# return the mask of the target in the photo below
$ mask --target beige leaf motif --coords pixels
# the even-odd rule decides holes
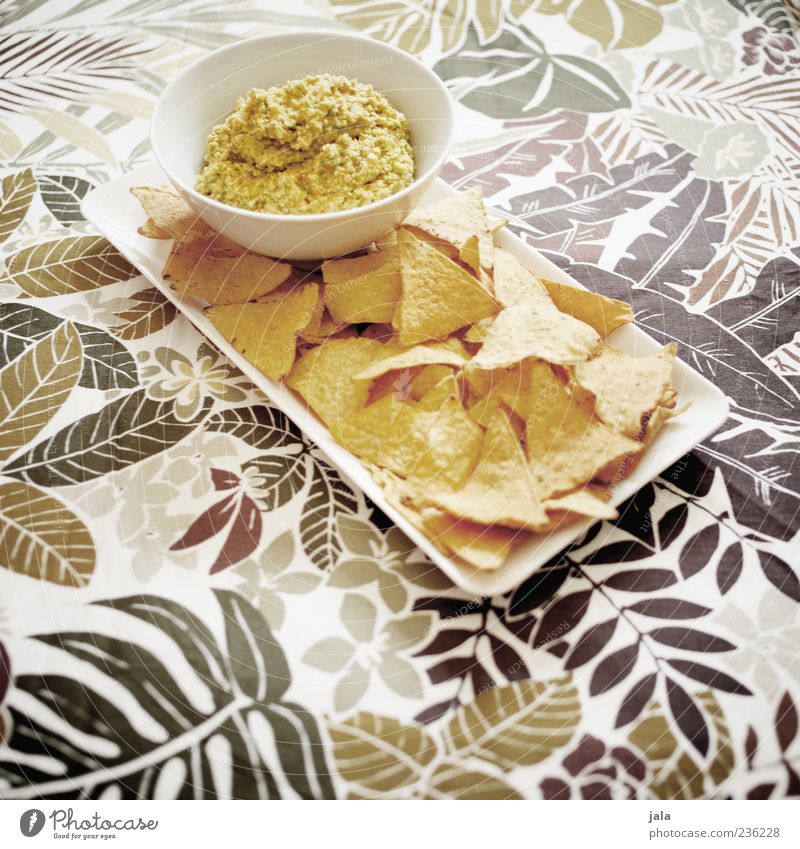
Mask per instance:
[[[23,353],[0,371],[0,460],[5,460],[33,439],[60,409],[80,377],[82,361],[82,347],[79,336],[71,322],[65,322]]]
[[[571,675],[564,678],[543,682],[524,681],[490,689],[480,694],[475,700],[460,707],[450,719],[445,732],[445,744],[448,752],[464,758],[479,757],[507,770],[516,765],[532,765],[544,760],[556,750],[568,744],[574,735],[581,716],[581,707],[577,692],[571,681]]]
[[[530,6],[534,11],[550,15],[563,15],[572,28],[598,42],[606,49],[620,49],[643,46],[653,40],[663,29],[663,16],[657,7],[674,4],[678,0],[577,0],[534,0]]]
[[[138,273],[107,240],[98,236],[75,236],[47,242],[23,249],[10,257],[7,262],[8,281],[17,285],[30,297],[48,297],[95,289],[99,286],[130,279]]]
[[[108,142],[100,132],[69,113],[45,107],[41,107],[33,110],[29,110],[28,114],[55,135],[60,137],[73,146],[86,151],[115,168],[119,167],[118,161]]]
[[[499,778],[477,771],[445,762],[437,766],[428,784],[426,799],[490,800],[519,800],[523,798],[519,793]]]
[[[396,719],[360,712],[348,720],[330,723],[328,729],[333,745],[333,755],[339,772],[344,779],[356,787],[360,797],[395,796],[401,789],[412,787],[424,781],[427,767],[438,754],[437,743],[423,726],[407,726]]]
[[[443,3],[429,0],[412,4],[395,0],[371,0],[356,4],[349,0],[330,0],[331,12],[340,20],[368,33],[378,39],[392,44],[414,54],[420,54],[433,44],[440,45],[440,52],[445,55],[458,46],[466,33],[471,11],[471,3],[460,0],[447,0]],[[477,5],[492,7],[479,12],[479,20],[482,30],[496,28],[498,15],[496,0],[477,0]]]
[[[0,160],[7,161],[13,160],[20,152],[23,146],[21,141],[10,125],[0,121]]]
[[[24,220],[31,203],[36,187],[36,181],[30,168],[4,177],[0,185],[0,243],[5,242]]]
[[[24,482],[0,483],[0,565],[15,572],[63,586],[82,587],[88,584],[95,567],[95,549],[91,535],[81,520],[53,497]]]

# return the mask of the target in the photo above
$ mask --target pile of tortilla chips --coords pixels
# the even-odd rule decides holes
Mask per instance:
[[[615,518],[616,512],[609,502],[616,482],[629,473],[656,432],[677,412],[671,377],[675,351],[674,343],[649,356],[634,358],[604,341],[612,331],[633,319],[629,304],[568,285],[538,278],[510,253],[495,244],[495,235],[505,222],[488,218],[479,191],[470,190],[411,213],[402,226],[362,253],[300,268],[244,250],[202,224],[178,196],[166,189],[133,189],[149,217],[141,235],[175,240],[163,274],[175,290],[207,301],[206,315],[224,337],[267,376],[283,380],[304,398],[337,440],[367,465],[393,505],[449,555],[480,569],[498,569],[518,543],[580,517]]]

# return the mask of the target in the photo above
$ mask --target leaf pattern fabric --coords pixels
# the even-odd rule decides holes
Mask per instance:
[[[206,0],[7,3],[0,11],[0,592],[17,603],[0,606],[0,798],[256,798],[563,799],[782,798],[800,796],[800,464],[800,191],[800,47],[796,9],[787,0],[531,0],[419,1],[331,0],[284,9],[263,0],[248,0],[209,12]],[[454,587],[344,476],[85,221],[80,206],[91,189],[151,159],[147,122],[166,82],[206,51],[276,27],[351,27],[413,53],[441,76],[456,101],[459,138],[442,176],[458,189],[478,187],[519,236],[591,289],[629,301],[642,328],[724,389],[732,410],[724,428],[622,504],[618,520],[599,523],[508,595],[474,599]]]

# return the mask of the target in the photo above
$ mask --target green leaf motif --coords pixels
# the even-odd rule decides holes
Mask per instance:
[[[158,651],[120,637],[90,631],[53,633],[35,637],[99,672],[111,687],[123,687],[148,722],[135,725],[101,692],[72,675],[19,675],[14,689],[39,702],[40,710],[21,712],[13,705],[14,733],[0,758],[0,777],[10,784],[9,797],[34,793],[42,798],[59,798],[79,790],[81,797],[98,798],[111,789],[124,798],[334,798],[335,794],[316,720],[303,708],[282,699],[289,682],[285,657],[258,613],[234,593],[215,590],[216,612],[225,622],[225,639],[216,640],[210,628],[183,605],[160,597],[141,595],[96,603],[118,613],[116,633],[131,631],[129,617],[135,617],[161,641]],[[186,660],[171,669],[176,651]],[[197,691],[209,694],[211,698],[196,703]],[[155,735],[149,726],[164,729]]]
[[[759,18],[764,24],[778,31],[794,36],[797,24],[796,19],[792,13],[794,9],[791,3],[786,0],[727,0],[733,8],[745,15],[753,15]]]
[[[53,497],[21,482],[0,483],[0,565],[17,573],[63,586],[82,587],[88,584],[95,567],[95,549],[91,534],[81,520]]]
[[[115,315],[121,322],[110,328],[110,332],[119,338],[125,340],[140,339],[157,332],[172,323],[177,315],[177,308],[155,288],[149,288],[133,294],[130,298],[135,305]]]
[[[229,409],[216,413],[210,417],[206,426],[208,430],[236,437],[263,453],[242,465],[243,470],[254,470],[257,474],[255,481],[266,509],[271,510],[276,509],[290,502],[305,486],[308,476],[309,463],[300,432],[280,411],[263,405],[253,407]]]
[[[300,522],[300,537],[306,553],[316,567],[322,570],[330,569],[338,562],[343,550],[336,519],[339,512],[356,513],[358,505],[355,496],[336,471],[319,458],[314,457],[314,476],[305,501]]]
[[[102,390],[135,388],[139,382],[138,369],[135,361],[124,345],[104,330],[80,323],[73,323],[83,346],[83,364],[78,385],[85,388]],[[23,302],[0,303],[0,367],[15,359],[29,346],[57,328],[65,319]]]
[[[0,371],[0,461],[6,460],[34,438],[57,413],[78,381],[82,365],[82,346],[74,325],[65,321],[60,327],[39,341]]]
[[[542,41],[521,26],[508,23],[489,44],[481,44],[475,29],[470,27],[466,41],[459,53],[443,58],[434,67],[435,72],[444,79],[462,104],[491,117],[510,120],[535,117],[559,108],[591,113],[609,112],[630,106],[630,100],[611,74],[602,66],[583,57],[548,53]],[[503,73],[494,73],[499,66]]]
[[[479,757],[505,769],[515,765],[529,766],[545,760],[556,750],[566,746],[574,735],[581,718],[581,707],[577,692],[571,681],[571,676],[544,682],[524,681],[490,689],[478,695],[476,699],[458,708],[446,726],[445,743],[449,753],[463,757]]]
[[[4,474],[44,486],[67,486],[82,483],[125,468],[164,451],[193,432],[203,419],[213,403],[211,397],[205,400],[203,408],[196,418],[186,421],[179,420],[174,414],[174,401],[157,402],[147,397],[143,388],[113,401],[98,411],[86,416],[39,443],[4,468]]]
[[[85,220],[81,210],[81,202],[93,186],[89,181],[70,175],[58,175],[44,174],[38,176],[40,194],[46,206],[53,215],[61,224],[70,225]]]
[[[71,236],[26,248],[12,255],[7,262],[8,281],[17,285],[30,297],[48,297],[92,290],[104,285],[130,279],[137,275],[136,269],[102,236]]]
[[[0,243],[4,242],[15,232],[26,216],[36,189],[36,181],[30,169],[25,170],[4,177],[0,183]]]

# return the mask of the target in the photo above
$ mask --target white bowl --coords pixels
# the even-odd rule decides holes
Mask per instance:
[[[439,78],[415,58],[398,49],[366,37],[331,31],[307,31],[266,36],[242,41],[213,52],[193,64],[165,88],[154,110],[151,127],[151,141],[156,160],[184,198],[205,222],[234,241],[257,252],[285,259],[306,260],[337,256],[365,246],[401,223],[437,176],[448,155],[454,128],[453,105],[449,94]],[[364,206],[330,213],[309,215],[281,215],[243,210],[207,197],[194,189],[210,131],[233,111],[236,101],[252,87],[280,86],[291,79],[319,73],[333,73],[371,84],[408,118],[416,167],[415,182],[397,193]]]

